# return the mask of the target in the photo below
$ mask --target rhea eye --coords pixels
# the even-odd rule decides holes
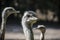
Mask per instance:
[[[27,15],[27,17],[30,17],[30,15]]]

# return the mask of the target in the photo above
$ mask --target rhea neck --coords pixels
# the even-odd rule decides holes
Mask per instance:
[[[33,25],[31,23],[26,21],[28,19],[23,17],[22,20],[22,26],[25,27],[31,27]]]
[[[24,32],[26,39],[27,40],[34,40],[33,34],[31,26],[31,23],[30,23],[26,21],[28,19],[23,17],[22,20],[22,24]]]
[[[44,40],[44,33],[42,31],[40,35],[40,40]]]

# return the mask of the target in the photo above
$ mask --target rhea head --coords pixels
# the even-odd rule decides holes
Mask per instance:
[[[32,25],[36,22],[38,18],[36,17],[36,13],[32,11],[26,11],[23,16],[22,20],[24,20],[24,22]]]

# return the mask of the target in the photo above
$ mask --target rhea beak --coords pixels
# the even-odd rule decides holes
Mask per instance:
[[[10,13],[20,13],[20,11],[15,11],[17,10],[9,12]]]
[[[39,19],[36,17],[31,17],[29,18],[28,18],[27,22],[31,22],[34,23]]]

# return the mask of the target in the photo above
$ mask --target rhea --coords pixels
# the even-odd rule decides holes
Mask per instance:
[[[21,21],[22,25],[24,34],[25,34],[26,40],[34,40],[32,28],[32,26],[37,20],[38,19],[35,14],[37,14],[35,12],[31,11],[27,11],[25,12],[24,13],[24,14],[22,18],[22,23]]]
[[[8,16],[14,13],[15,13],[15,14],[19,12],[20,11],[16,11],[13,7],[8,7],[4,8],[4,10],[2,12],[2,20],[0,32],[0,40],[4,40],[5,33],[5,29],[7,18]]]
[[[44,25],[39,25],[34,29],[38,29],[41,33],[40,34],[40,40],[44,40],[44,35],[46,31],[46,29]]]

